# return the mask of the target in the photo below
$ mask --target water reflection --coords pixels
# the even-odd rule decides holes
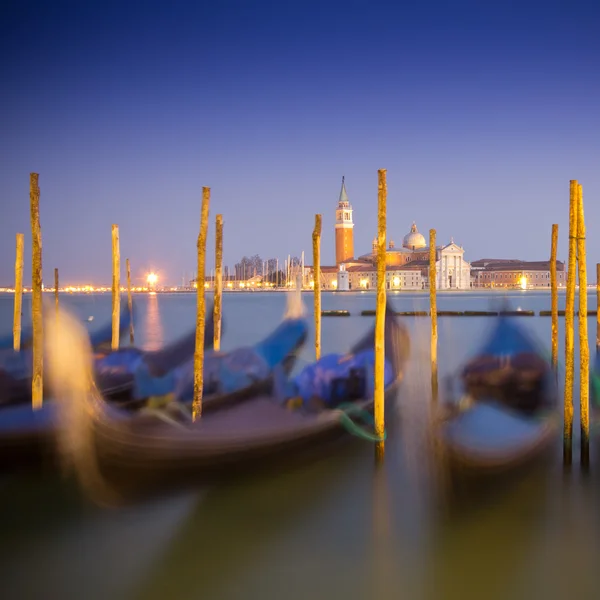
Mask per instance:
[[[372,551],[370,556],[371,560],[372,585],[370,587],[370,591],[373,598],[382,599],[388,597],[397,596],[397,589],[390,590],[390,582],[394,580],[398,568],[396,564],[393,546],[393,528],[390,493],[387,470],[384,464],[377,464],[374,469],[373,480],[373,491],[372,512],[373,516],[372,531]]]
[[[147,303],[146,318],[144,323],[145,337],[144,349],[149,350],[157,350],[163,347],[164,343],[164,336],[160,310],[159,309],[159,297],[155,292],[150,292],[147,297]]]

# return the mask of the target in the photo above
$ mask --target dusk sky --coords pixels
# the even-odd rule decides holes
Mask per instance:
[[[151,269],[159,272],[163,284],[178,284],[195,270],[202,186],[212,187],[207,271],[214,265],[214,220],[217,213],[224,214],[224,262],[231,267],[244,253],[282,259],[305,252],[310,265],[314,213],[323,213],[322,261],[334,264],[334,216],[343,174],[354,211],[356,255],[369,252],[376,227],[378,168],[388,169],[388,237],[398,245],[414,220],[422,234],[436,227],[440,243],[453,239],[465,248],[466,261],[487,257],[541,260],[549,258],[551,224],[559,223],[559,259],[567,258],[569,179],[578,179],[583,186],[588,232],[588,268],[600,260],[600,108],[600,3],[596,1],[410,2],[282,0],[267,2],[236,0],[146,2],[5,0],[0,7],[0,201],[0,285],[13,282],[15,233],[26,232],[26,282],[30,282],[29,172],[39,172],[45,284],[51,285],[54,266],[59,268],[63,283],[110,283],[112,222],[120,226],[122,265],[129,256],[136,283]]]

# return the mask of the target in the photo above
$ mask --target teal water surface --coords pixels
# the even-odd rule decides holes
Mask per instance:
[[[462,498],[450,498],[430,457],[426,423],[430,399],[429,318],[405,318],[412,338],[412,355],[398,399],[398,412],[387,419],[388,436],[384,466],[375,470],[372,444],[353,439],[335,451],[328,449],[321,458],[214,486],[198,488],[125,508],[101,509],[82,496],[72,481],[49,472],[38,475],[26,473],[0,477],[0,578],[3,598],[117,599],[176,599],[425,598],[430,599],[597,598],[600,581],[598,563],[600,497],[597,443],[592,445],[592,468],[589,477],[580,474],[576,449],[573,470],[565,474],[561,466],[561,439],[557,439],[555,460],[492,489],[473,490]],[[189,330],[196,319],[194,294],[136,295],[136,344],[156,349]],[[223,349],[253,343],[279,323],[285,311],[285,293],[234,293],[225,295]],[[323,309],[348,309],[352,317],[322,319],[323,352],[343,351],[372,325],[373,317],[360,317],[360,311],[376,306],[373,293],[323,294]],[[491,322],[490,318],[444,318],[439,319],[439,362],[441,379],[456,370],[477,348]],[[538,311],[551,308],[548,292],[515,292],[506,294],[478,293],[439,293],[439,310],[485,310],[502,299],[509,299],[513,308]],[[110,295],[62,296],[61,301],[82,318],[94,317],[89,326],[99,326],[110,317]],[[402,293],[388,296],[395,310],[425,310],[429,304],[427,295]],[[550,318],[522,317],[520,321],[550,349]],[[0,334],[11,329],[12,298],[0,295]],[[314,357],[312,336],[304,347],[301,363]],[[592,347],[595,340],[595,316],[588,321]],[[564,326],[560,320],[560,358],[564,353]],[[311,314],[312,294],[302,296],[307,312]],[[589,295],[590,308],[595,308],[595,296]]]

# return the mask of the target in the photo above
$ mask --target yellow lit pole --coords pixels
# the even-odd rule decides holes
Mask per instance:
[[[565,378],[564,401],[564,440],[563,457],[565,465],[571,465],[572,459],[573,402],[574,351],[574,316],[576,273],[576,255],[577,247],[576,243],[577,227],[577,204],[578,184],[577,180],[570,180],[569,226],[569,248],[567,282],[565,316]]]
[[[589,464],[589,347],[587,321],[587,278],[586,255],[586,232],[584,214],[582,186],[578,183],[577,190],[577,254],[579,281],[579,318],[578,322],[579,330],[580,362],[580,417],[581,439],[581,465],[586,468]]]
[[[58,318],[59,308],[59,273],[58,268],[54,268],[54,287],[55,303],[55,307],[56,315]]]
[[[14,306],[13,331],[13,347],[15,351],[19,351],[21,343],[22,302],[23,286],[24,247],[24,234],[17,232],[16,237],[15,279]]]
[[[134,344],[134,335],[133,312],[132,300],[131,283],[131,277],[130,262],[129,258],[126,258],[126,266],[127,288],[127,292],[128,308],[130,319],[129,330],[130,344]]]
[[[385,337],[386,295],[385,281],[386,269],[386,216],[387,192],[386,169],[379,169],[378,174],[378,226],[377,249],[377,289],[375,327],[375,354],[374,377],[374,410],[375,434],[383,441],[385,430],[384,412],[385,408]],[[384,441],[376,443],[376,458],[382,461],[384,454]]]
[[[205,276],[206,248],[209,212],[210,196],[210,187],[203,187],[200,230],[197,241],[197,306],[196,329],[196,338],[194,360],[194,392],[192,408],[192,419],[194,421],[201,416],[202,406],[203,382],[204,345],[205,329]]]
[[[315,330],[315,354],[316,360],[320,360],[321,350],[321,290],[320,249],[320,245],[322,222],[322,214],[315,214],[315,224],[312,236],[313,248],[313,268],[314,290],[314,308]]]
[[[213,314],[214,328],[213,346],[215,351],[220,351],[222,311],[222,284],[223,242],[223,217],[221,213],[216,216],[216,234],[215,269],[214,292]]]
[[[437,273],[436,262],[437,264],[436,241],[436,229],[430,229],[429,254],[429,276],[430,298],[431,330],[431,347],[430,351],[431,359],[431,372],[432,400],[437,402],[438,392],[438,374],[437,351],[438,340],[437,319],[437,300],[436,295]]]
[[[557,276],[556,264],[557,260],[558,224],[552,224],[550,270],[551,294],[551,345],[552,367],[557,377],[558,353],[558,299]]]
[[[43,401],[43,325],[42,302],[42,244],[39,209],[40,191],[38,183],[39,173],[30,173],[30,212],[32,239],[32,327],[33,331],[32,374],[32,406],[34,410],[41,408]]]
[[[119,230],[118,225],[112,224],[112,334],[111,347],[113,351],[119,349],[120,327],[119,319],[120,315],[120,258],[119,235]]]

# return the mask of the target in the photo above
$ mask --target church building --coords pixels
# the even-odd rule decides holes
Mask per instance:
[[[321,267],[321,284],[323,289],[351,290],[372,289],[376,288],[376,255],[377,239],[373,240],[371,252],[354,259],[354,234],[353,211],[345,186],[345,179],[342,177],[342,185],[336,210],[335,237],[336,267]],[[429,287],[429,248],[426,240],[413,221],[410,231],[404,236],[401,247],[396,247],[394,241],[390,241],[386,254],[386,288],[390,290],[420,290]],[[471,266],[464,258],[464,249],[451,238],[450,243],[436,247],[436,266],[437,290],[462,290],[471,288]]]

